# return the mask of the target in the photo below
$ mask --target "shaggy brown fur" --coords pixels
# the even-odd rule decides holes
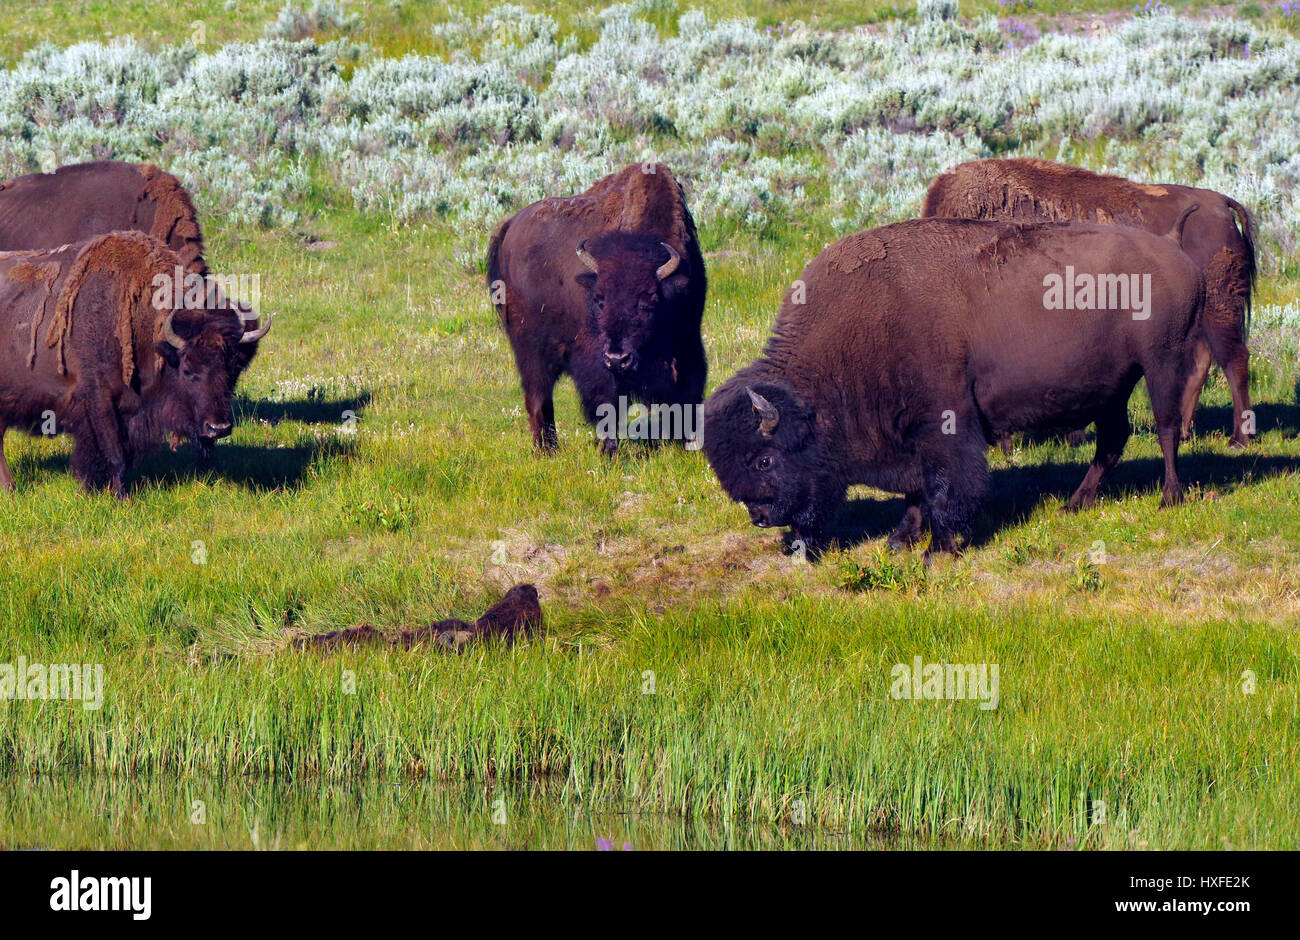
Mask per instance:
[[[333,650],[345,647],[355,648],[364,644],[380,644],[410,649],[427,643],[456,651],[473,642],[482,642],[495,639],[511,645],[517,637],[530,635],[542,628],[543,616],[535,585],[525,584],[512,587],[503,598],[491,606],[472,624],[454,618],[436,622],[427,626],[404,632],[397,637],[386,637],[369,624],[324,634],[297,638],[290,644],[297,649]]]
[[[134,230],[153,235],[178,254],[187,273],[208,274],[197,213],[188,192],[176,177],[151,164],[99,161],[66,166],[48,174],[33,174],[5,181],[0,187],[0,250],[49,249],[120,230]]]
[[[177,252],[187,272],[207,274],[207,266],[203,259],[203,242],[195,208],[188,192],[176,177],[163,171],[155,165],[146,163],[139,166],[139,171],[145,181],[133,215],[133,222],[137,225],[143,224],[143,216],[150,213],[141,210],[147,205],[152,205],[152,219],[148,232]]]
[[[1192,204],[1200,207],[1187,221],[1181,247],[1200,267],[1206,283],[1206,304],[1197,328],[1193,366],[1181,405],[1181,433],[1185,440],[1190,434],[1193,415],[1212,360],[1222,368],[1232,391],[1234,411],[1232,446],[1245,446],[1252,435],[1245,415],[1250,409],[1246,336],[1256,269],[1253,221],[1245,206],[1217,192],[1176,185],[1147,185],[1045,160],[1020,158],[975,161],[960,165],[936,178],[925,197],[921,216],[1016,221],[1079,221],[1132,226],[1157,234],[1167,233]]]

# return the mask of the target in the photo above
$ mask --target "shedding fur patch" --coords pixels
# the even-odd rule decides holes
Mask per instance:
[[[36,356],[38,331],[48,311],[48,303],[53,291],[54,284],[62,272],[62,265],[57,262],[34,263],[30,262],[22,262],[9,269],[5,274],[10,280],[26,285],[42,284],[43,291],[39,306],[32,320],[27,367],[33,370]]]
[[[87,244],[78,255],[64,283],[46,339],[47,347],[56,349],[57,368],[60,374],[66,374],[65,344],[72,327],[72,311],[79,293],[90,275],[105,270],[115,273],[120,287],[116,328],[121,352],[122,381],[129,385],[135,373],[135,356],[132,313],[139,303],[151,303],[153,276],[158,271],[170,273],[174,262],[165,246],[142,232],[124,231],[98,237]]]
[[[841,273],[848,274],[858,269],[862,264],[874,261],[882,260],[886,257],[887,251],[885,243],[871,231],[854,233],[837,244],[838,252],[829,262],[830,267]]]
[[[140,195],[140,200],[147,200],[156,207],[150,234],[178,252],[187,273],[205,274],[207,269],[202,257],[202,238],[196,211],[189,194],[176,177],[149,163],[139,165],[140,174],[145,178],[145,186]]]

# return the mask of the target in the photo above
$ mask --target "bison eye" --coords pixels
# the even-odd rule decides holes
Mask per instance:
[[[758,458],[755,465],[759,471],[767,471],[771,469],[772,465],[772,457],[769,455],[763,455]]]

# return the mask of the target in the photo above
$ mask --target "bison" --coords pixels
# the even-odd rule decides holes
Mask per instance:
[[[1080,221],[1133,226],[1158,234],[1167,232],[1191,204],[1201,207],[1188,221],[1181,245],[1202,270],[1206,285],[1206,305],[1195,332],[1193,367],[1181,403],[1181,435],[1190,437],[1193,415],[1213,359],[1225,373],[1233,398],[1234,421],[1230,447],[1245,447],[1255,430],[1247,414],[1250,409],[1248,354],[1245,340],[1256,270],[1253,221],[1245,206],[1215,191],[1169,184],[1147,185],[1045,160],[1020,158],[980,160],[962,164],[936,178],[925,197],[922,216],[1019,221]]]
[[[928,560],[934,551],[957,552],[957,537],[969,533],[987,486],[986,446],[998,433],[1097,424],[1097,455],[1065,508],[1073,512],[1092,504],[1103,477],[1118,461],[1130,432],[1126,404],[1137,381],[1145,375],[1164,459],[1163,507],[1182,499],[1176,464],[1180,400],[1192,363],[1192,336],[1205,291],[1198,266],[1181,251],[1175,239],[1120,226],[1059,223],[1027,224],[930,219],[904,222],[853,235],[830,246],[810,262],[786,298],[763,356],[728,380],[704,404],[703,451],[728,496],[746,505],[755,526],[792,526],[792,535],[815,546],[851,484],[865,484],[906,495],[907,511],[889,541],[896,550],[916,543],[929,531]],[[1073,309],[1061,308],[1056,279],[1076,281],[1085,273],[1108,287],[1111,310],[1087,310],[1080,289]],[[1119,297],[1119,276],[1129,285]]]
[[[116,231],[133,230],[151,234],[177,253],[184,274],[206,279],[210,273],[203,254],[203,240],[195,206],[188,191],[176,177],[149,163],[139,164],[116,161],[98,161],[64,166],[49,174],[31,174],[0,183],[0,251],[51,249]],[[239,344],[229,350],[232,386],[257,353],[256,341]],[[241,303],[236,308],[251,332],[260,328],[253,308]]]
[[[609,432],[605,418],[630,400],[679,408],[690,421],[703,396],[707,367],[700,331],[706,288],[705,271],[694,224],[679,184],[667,165],[635,164],[596,182],[586,193],[566,198],[549,198],[530,205],[500,224],[489,243],[486,281],[511,345],[522,385],[532,437],[537,447],[552,451],[557,445],[552,393],[556,382],[565,372],[573,377],[587,421],[596,424],[604,452],[617,450],[617,436]]]
[[[158,310],[157,278],[172,276],[181,258],[158,239],[128,230],[49,250],[0,252],[0,336],[9,338],[0,342],[0,488],[13,489],[13,479],[3,453],[3,437],[10,426],[37,434],[70,433],[74,439],[71,469],[87,490],[109,487],[118,497],[124,495],[123,475],[132,462],[170,433],[212,442],[232,431],[230,346],[259,341],[270,325],[248,332],[239,315],[227,306],[191,311],[175,305]]]
[[[450,618],[404,632],[396,637],[385,636],[368,623],[323,634],[298,637],[290,644],[297,649],[332,650],[370,645],[389,645],[410,649],[430,644],[452,651],[460,651],[472,643],[500,641],[507,645],[513,644],[517,638],[533,635],[543,627],[543,614],[536,587],[532,583],[513,586],[503,598],[492,605],[472,624],[457,618]]]

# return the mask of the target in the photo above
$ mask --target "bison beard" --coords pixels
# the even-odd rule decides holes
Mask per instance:
[[[621,397],[646,403],[693,408],[701,402],[708,368],[699,331],[707,283],[694,226],[679,185],[667,166],[635,164],[597,182],[587,192],[574,197],[547,199],[529,206],[500,225],[489,244],[487,283],[514,352],[533,440],[544,451],[558,445],[552,394],[555,383],[565,373],[573,377],[587,421],[595,425],[606,409],[617,409]],[[617,438],[604,437],[600,444],[607,453],[617,450]]]
[[[494,604],[473,624],[455,618],[439,621],[392,638],[386,637],[369,624],[324,634],[297,638],[291,644],[298,649],[332,650],[344,647],[355,648],[362,645],[377,644],[396,646],[408,649],[427,643],[457,652],[470,643],[498,640],[511,645],[518,636],[527,636],[539,630],[544,622],[536,588],[531,583],[512,587],[503,598]]]
[[[1176,185],[1144,185],[1119,177],[1096,174],[1081,168],[1029,158],[979,160],[962,164],[936,178],[926,195],[922,216],[1014,221],[1077,221],[1127,225],[1158,234],[1167,233],[1190,204],[1200,208],[1187,222],[1181,247],[1201,269],[1207,289],[1203,312],[1194,330],[1193,363],[1181,401],[1181,435],[1189,438],[1194,413],[1212,361],[1221,366],[1233,397],[1234,423],[1230,446],[1245,447],[1253,435],[1245,414],[1250,410],[1248,352],[1245,342],[1256,269],[1253,222],[1245,206],[1217,192]],[[1009,441],[1001,441],[1004,450],[1010,450]]]
[[[1103,477],[1117,464],[1130,431],[1126,404],[1137,381],[1145,375],[1166,466],[1161,506],[1179,502],[1182,492],[1176,469],[1181,394],[1192,366],[1190,335],[1204,299],[1201,274],[1173,240],[1122,227],[1069,224],[1024,225],[937,219],[907,222],[851,236],[823,251],[802,273],[803,303],[787,297],[763,357],[724,383],[705,404],[703,450],[727,495],[746,505],[756,526],[791,526],[792,535],[816,546],[851,485],[864,484],[905,495],[908,509],[889,539],[894,548],[910,547],[930,532],[928,552],[955,552],[977,517],[989,481],[985,449],[997,436],[1021,430],[1056,430],[1097,422],[1097,455],[1065,509],[1073,512],[1092,504]],[[1044,305],[1043,280],[1068,264],[1080,270],[1150,272],[1154,286],[1148,317],[1136,320],[1131,311],[1057,311]]]

